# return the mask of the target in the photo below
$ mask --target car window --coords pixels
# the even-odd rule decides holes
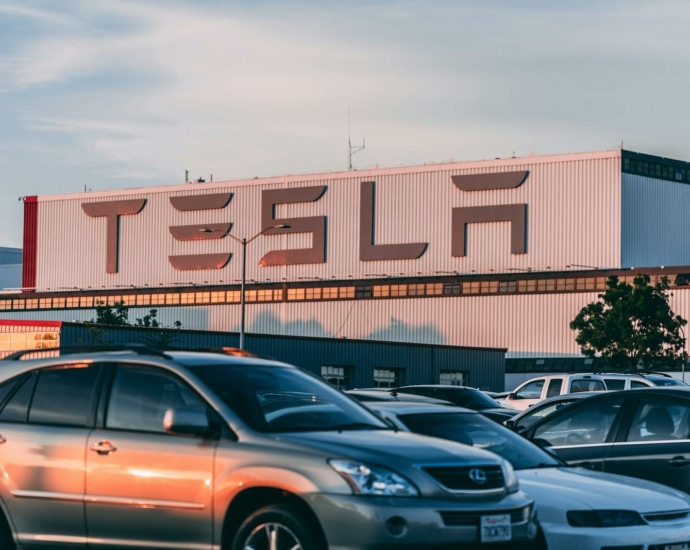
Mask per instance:
[[[606,387],[603,381],[596,379],[576,379],[571,381],[570,393],[584,392],[595,391],[606,391]]]
[[[113,381],[106,419],[106,428],[159,433],[166,433],[163,427],[163,419],[168,409],[181,407],[207,411],[207,406],[203,399],[179,379],[165,372],[153,369],[133,367],[118,367]]]
[[[642,382],[637,380],[633,380],[630,385],[631,389],[638,388],[645,388],[650,387],[650,384]]]
[[[627,441],[631,442],[650,441],[660,441],[680,439],[688,439],[690,411],[690,401],[665,397],[642,397],[638,405],[627,436]]]
[[[518,399],[540,399],[545,382],[544,378],[529,383],[515,393]]]
[[[28,419],[30,423],[49,424],[86,427],[91,423],[94,405],[97,398],[97,384],[100,367],[96,365],[79,364],[47,369],[39,373],[30,407]]]
[[[562,390],[563,380],[559,378],[555,378],[550,380],[547,390],[546,398],[557,396],[560,395]]]
[[[615,391],[620,390],[625,390],[625,385],[626,379],[619,379],[605,378],[606,389]]]
[[[659,386],[686,386],[686,384],[680,380],[673,378],[668,378],[662,377],[656,378],[648,378],[654,385]]]
[[[550,455],[524,438],[495,422],[475,413],[425,413],[398,415],[398,419],[413,432],[434,437],[442,438],[477,447],[496,453],[511,463],[515,469],[535,468],[546,466],[556,466],[560,464]]]
[[[436,397],[436,390],[431,388],[413,387],[404,387],[397,390],[401,393],[411,394],[421,396],[433,398]]]
[[[550,415],[571,403],[573,401],[559,401],[559,402],[546,405],[534,410],[530,409],[528,413],[523,416],[516,424],[518,426],[529,428],[538,421]]]
[[[11,395],[0,413],[0,422],[26,422],[28,413],[28,408],[31,398],[36,378],[35,373],[25,377],[20,381],[18,386]]]
[[[194,372],[198,376],[252,429],[264,432],[299,432],[352,429],[390,429],[377,416],[323,380],[298,369],[274,366],[250,366],[232,364],[221,366],[195,367]]]
[[[563,412],[545,420],[543,424],[538,426],[531,439],[541,439],[547,442],[552,446],[588,444],[596,444],[606,442],[613,424],[623,402],[623,397],[607,400],[598,400],[593,403],[587,399],[583,405],[571,408],[566,408]]]

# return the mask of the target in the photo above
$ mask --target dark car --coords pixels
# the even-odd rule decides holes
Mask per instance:
[[[542,447],[548,447],[562,459],[573,465],[655,481],[690,493],[690,387],[654,387],[601,394],[578,401],[535,423],[522,434]]]
[[[583,398],[591,397],[596,395],[600,395],[600,392],[580,392],[560,395],[546,399],[517,414],[504,422],[505,426],[519,433],[523,432],[537,422],[570,404]]]
[[[497,422],[501,423],[513,417],[518,411],[504,406],[483,392],[477,389],[463,386],[443,385],[415,385],[396,388],[394,391],[417,395],[448,401],[455,405],[477,411]]]
[[[355,389],[344,392],[361,402],[413,402],[430,404],[453,405],[450,401],[431,398],[423,396],[404,393],[387,390],[383,391],[376,389],[364,389],[366,390]]]

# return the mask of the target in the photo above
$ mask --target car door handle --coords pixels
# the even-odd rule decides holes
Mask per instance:
[[[117,449],[110,441],[103,440],[90,446],[90,450],[94,451],[101,455],[107,455],[111,453],[116,451]]]
[[[686,458],[683,456],[677,456],[668,461],[669,464],[675,467],[681,467],[690,465],[690,458]]]

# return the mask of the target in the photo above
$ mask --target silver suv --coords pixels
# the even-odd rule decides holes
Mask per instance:
[[[134,349],[64,354],[58,357],[20,360],[21,352],[0,363],[0,500],[0,547],[141,548],[291,550],[418,548],[468,548],[494,542],[512,549],[537,535],[533,501],[519,490],[516,477],[508,462],[488,452],[441,440],[396,431],[354,400],[314,376],[295,367],[238,352],[212,353]]]

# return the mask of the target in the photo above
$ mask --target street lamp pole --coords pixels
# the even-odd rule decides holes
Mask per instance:
[[[272,229],[284,229],[292,227],[285,224],[281,224],[264,228],[263,230],[249,239],[245,238],[240,239],[227,232],[223,233],[239,243],[242,247],[242,268],[241,291],[241,320],[239,344],[239,348],[243,350],[244,348],[245,334],[245,310],[246,302],[245,298],[246,276],[246,249],[248,244],[266,232]],[[198,231],[206,233],[211,233],[217,231],[209,228],[203,228]]]

